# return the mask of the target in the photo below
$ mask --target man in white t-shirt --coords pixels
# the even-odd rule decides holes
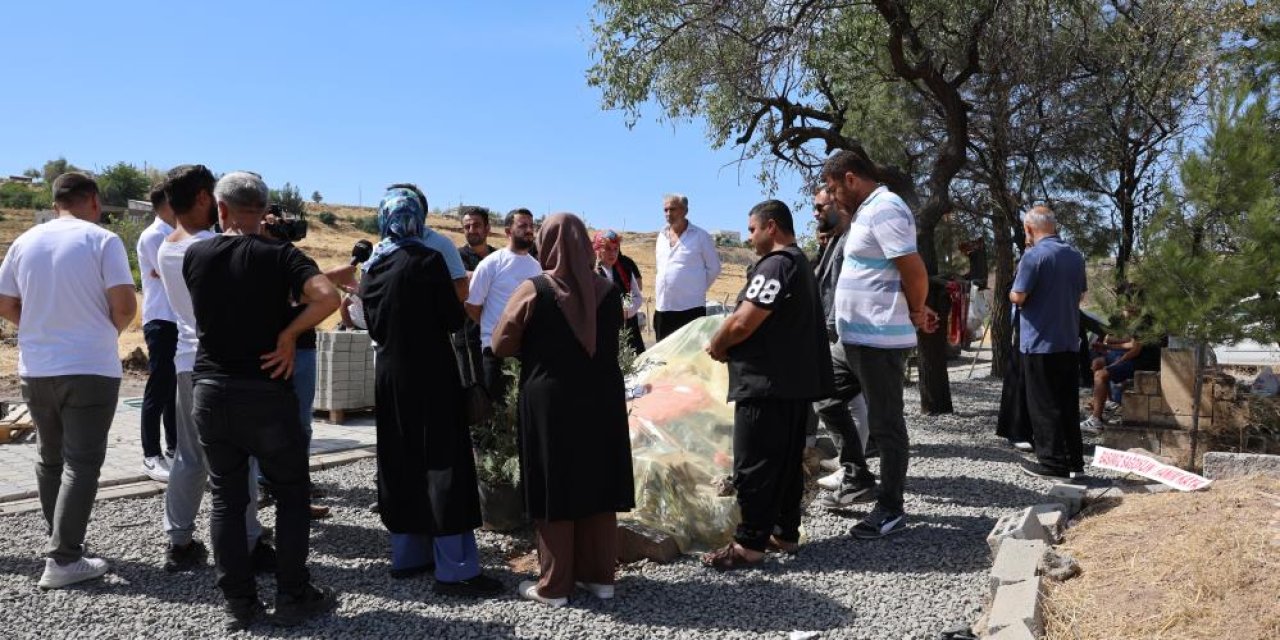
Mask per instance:
[[[199,341],[190,292],[183,277],[182,268],[187,251],[192,245],[216,236],[212,229],[217,209],[213,191],[216,183],[212,172],[202,165],[181,165],[169,171],[162,186],[173,215],[175,230],[158,246],[156,260],[158,275],[175,317],[178,332],[174,358],[178,444],[165,493],[164,526],[169,539],[164,567],[167,572],[188,571],[204,567],[208,552],[204,544],[194,538],[195,522],[208,479],[208,467],[193,415],[193,371]],[[275,551],[262,537],[262,527],[257,517],[258,491],[257,472],[250,468],[249,497],[245,513],[247,541],[256,570],[267,570],[274,561]]]
[[[117,344],[119,333],[129,325],[137,310],[134,282],[123,241],[116,235],[97,225],[102,213],[97,182],[84,174],[72,172],[57,177],[52,187],[57,218],[28,230],[14,241],[0,266],[0,316],[18,327],[19,359],[18,368],[23,395],[36,428],[39,459],[36,470],[41,507],[50,532],[45,568],[37,586],[48,590],[103,576],[108,567],[106,560],[85,557],[84,540],[107,447],[107,437],[116,409],[122,370]]]
[[[489,254],[476,265],[469,287],[469,294],[464,306],[471,319],[480,325],[482,352],[482,382],[491,399],[498,402],[503,400],[508,382],[502,372],[502,359],[494,355],[490,343],[493,330],[514,290],[524,281],[542,273],[541,265],[528,253],[534,245],[535,224],[532,213],[526,209],[516,209],[506,214],[505,231],[508,240],[507,246]]]
[[[706,231],[688,222],[688,198],[680,194],[664,195],[663,208],[667,225],[657,237],[655,250],[656,264],[655,307],[653,322],[656,340],[660,341],[689,322],[706,315],[706,294],[722,270],[714,240]]]
[[[167,483],[170,465],[176,446],[174,414],[175,390],[174,356],[178,335],[175,319],[156,267],[156,254],[165,237],[173,232],[173,215],[164,194],[163,184],[158,184],[151,190],[150,199],[156,215],[154,220],[140,235],[136,246],[139,274],[142,282],[143,302],[142,313],[143,331],[148,353],[148,377],[144,392],[141,422],[141,440],[143,451],[143,471],[150,479]],[[166,451],[161,450],[160,430],[163,424]]]

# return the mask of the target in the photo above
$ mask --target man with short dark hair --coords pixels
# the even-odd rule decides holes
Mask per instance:
[[[849,365],[857,375],[867,399],[869,433],[880,449],[880,484],[876,507],[850,530],[857,539],[876,539],[905,529],[906,520],[903,496],[909,458],[909,440],[904,414],[903,385],[906,355],[917,343],[917,331],[933,332],[937,327],[937,314],[926,305],[929,275],[917,250],[915,220],[904,201],[879,182],[879,170],[861,149],[839,151],[825,161],[821,174],[833,199],[853,216],[843,252],[843,265],[837,281],[835,300],[836,328]]]
[[[525,209],[517,209],[507,213],[504,226],[508,245],[488,255],[477,265],[471,280],[468,298],[464,306],[468,316],[480,325],[482,352],[481,382],[492,401],[504,403],[508,381],[502,370],[502,358],[495,356],[490,343],[493,331],[513,292],[524,281],[542,273],[542,266],[528,254],[534,243],[535,226],[532,213]]]
[[[102,213],[97,182],[86,175],[74,172],[61,175],[52,184],[54,204],[58,217],[26,231],[13,242],[0,265],[0,316],[17,327],[22,394],[36,428],[39,460],[36,467],[39,498],[49,535],[44,571],[37,586],[52,590],[101,576],[109,569],[105,559],[85,557],[85,536],[107,447],[107,436],[116,411],[122,368],[117,349],[118,337],[136,315],[135,285],[122,240],[97,224]]]
[[[441,253],[445,260],[446,266],[453,281],[459,301],[465,301],[468,296],[469,278],[459,253],[448,239],[428,226],[424,226],[422,240],[425,245]],[[412,192],[417,196],[424,211],[429,211],[427,197],[415,183],[396,183],[387,187],[388,190],[395,189],[406,189]]]
[[[1032,429],[1034,450],[1038,461],[1025,463],[1022,469],[1030,475],[1052,479],[1067,479],[1083,472],[1083,451],[1077,383],[1079,376],[1079,306],[1087,289],[1085,261],[1081,253],[1064,242],[1058,234],[1055,216],[1050,207],[1034,206],[1023,217],[1027,248],[1019,262],[1009,299],[1021,308],[1020,349],[1027,410]]]
[[[458,248],[458,253],[470,279],[481,260],[498,249],[486,242],[490,232],[490,211],[485,207],[472,206],[464,208],[461,215],[465,244]],[[458,361],[464,387],[478,383],[481,376],[483,346],[481,340],[480,325],[468,317],[464,322],[463,329],[452,334],[452,341]]]
[[[655,250],[656,266],[654,312],[653,323],[656,341],[660,341],[686,324],[706,315],[706,294],[722,270],[714,240],[707,232],[688,221],[689,202],[686,196],[679,194],[669,194],[663,197],[663,210],[667,225],[657,236]]]
[[[142,231],[136,245],[137,259],[143,294],[142,322],[148,357],[148,377],[144,392],[141,421],[141,441],[143,449],[143,471],[150,479],[167,483],[176,447],[175,399],[176,381],[174,367],[174,355],[178,338],[178,331],[173,312],[161,281],[156,262],[156,254],[165,237],[173,232],[173,213],[165,196],[163,181],[153,187],[150,193],[150,201],[156,216],[152,223]],[[162,421],[167,451],[160,449],[160,431]]]
[[[196,424],[208,462],[213,501],[211,528],[219,586],[227,600],[228,629],[245,629],[264,614],[264,606],[258,598],[248,550],[244,544],[249,458],[255,457],[277,500],[277,592],[275,617],[277,624],[296,625],[337,605],[333,590],[313,587],[306,566],[309,531],[309,480],[306,436],[299,422],[297,399],[289,379],[293,374],[297,337],[337,310],[340,299],[335,287],[311,260],[291,245],[262,236],[269,190],[257,175],[235,171],[222,177],[214,188],[223,234],[192,245],[184,258],[183,275],[191,296],[200,338],[193,375]],[[306,308],[298,315],[290,300],[299,300]]]
[[[769,548],[795,554],[798,547],[802,509],[803,477],[802,463],[809,403],[832,393],[832,372],[816,283],[808,260],[795,243],[794,224],[790,210],[781,201],[771,200],[755,205],[748,216],[749,240],[759,258],[748,274],[748,283],[739,295],[737,307],[711,339],[705,350],[714,360],[729,363],[729,401],[735,402],[734,437],[734,483],[742,517],[732,543],[703,557],[704,564],[721,571],[759,564]]]

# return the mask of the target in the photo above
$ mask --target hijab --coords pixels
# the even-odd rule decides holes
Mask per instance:
[[[590,356],[595,356],[597,334],[597,307],[613,285],[596,274],[593,268],[595,257],[591,239],[582,220],[573,214],[561,213],[547,217],[538,233],[539,261],[554,290],[558,305],[576,337]]]
[[[378,223],[382,239],[375,247],[365,266],[366,270],[371,269],[376,263],[404,246],[414,244],[425,246],[423,238],[427,230],[426,223],[426,213],[418,196],[412,190],[396,188],[388,191],[380,203],[378,211]]]

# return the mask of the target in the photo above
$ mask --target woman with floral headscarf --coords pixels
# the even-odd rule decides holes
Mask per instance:
[[[581,220],[569,213],[548,217],[538,234],[539,260],[545,272],[522,283],[513,293],[491,337],[493,352],[501,357],[520,356],[521,376],[518,412],[522,483],[528,512],[535,524],[541,579],[520,584],[520,596],[556,607],[565,605],[575,585],[602,599],[613,598],[617,555],[616,514],[634,508],[634,491],[623,378],[618,364],[618,339],[623,317],[620,292],[610,282],[594,274],[592,243]]]
[[[380,204],[378,216],[382,237],[367,263],[361,291],[369,333],[377,345],[375,380],[379,513],[392,538],[392,577],[405,578],[434,570],[436,592],[450,595],[491,596],[503,589],[501,583],[481,573],[473,530],[482,524],[470,435],[464,420],[462,388],[449,334],[461,327],[465,314],[456,294],[442,254],[423,243],[426,213],[421,198],[409,189],[391,188]]]
[[[603,230],[596,233],[593,239],[593,245],[596,255],[596,269],[598,274],[612,282],[621,291],[624,302],[624,325],[628,332],[628,343],[637,355],[646,351],[640,325],[638,314],[644,303],[641,275],[635,262],[621,253],[621,238],[618,233],[612,230]]]

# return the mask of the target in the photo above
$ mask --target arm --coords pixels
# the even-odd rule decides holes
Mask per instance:
[[[324,274],[316,274],[305,281],[300,299],[305,306],[302,312],[279,333],[275,350],[262,356],[263,363],[261,369],[270,371],[270,378],[290,378],[293,373],[296,342],[300,333],[313,328],[338,309],[340,302],[338,290]]]
[[[1017,265],[1014,282],[1012,283],[1009,298],[1011,302],[1020,307],[1025,304],[1033,290],[1037,267],[1035,255],[1029,248]]]
[[[472,321],[478,324],[480,322],[483,311],[483,305],[474,305],[467,301],[464,305],[466,314]]]
[[[106,290],[111,320],[118,333],[122,333],[131,323],[137,312],[137,301],[133,284],[112,286]]]
[[[930,333],[938,328],[938,314],[926,305],[929,285],[929,280],[926,267],[918,253],[910,253],[892,259],[900,274],[904,293],[907,299],[910,319],[914,326],[919,330]]]
[[[11,323],[18,328],[21,314],[21,299],[17,297],[5,295],[0,295],[0,317]]]
[[[462,298],[466,315],[478,324],[480,320],[493,275],[494,268],[497,263],[492,260],[482,260],[473,272],[469,284],[464,280],[467,285],[466,295]]]
[[[1016,305],[1021,306],[1026,302],[1027,298],[1027,294],[1023,292],[1010,290],[1009,298],[1012,303]]]
[[[712,337],[705,350],[714,360],[725,363],[728,359],[728,350],[749,338],[771,314],[771,310],[760,307],[750,300],[744,300],[725,321],[717,332]]]
[[[707,276],[707,283],[709,289],[718,277],[721,271],[721,265],[714,239],[713,240],[708,233],[705,237],[703,249],[703,255]]]
[[[345,290],[349,287],[354,287],[356,283],[355,275],[357,266],[348,264],[324,271],[324,275],[336,286]]]

